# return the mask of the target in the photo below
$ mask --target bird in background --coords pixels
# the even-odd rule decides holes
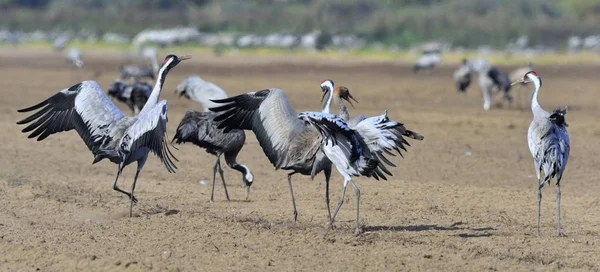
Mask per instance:
[[[186,98],[201,104],[204,108],[204,112],[208,112],[210,108],[219,106],[219,104],[212,102],[211,99],[223,99],[228,97],[227,93],[221,88],[215,84],[204,80],[200,77],[196,75],[192,75],[184,79],[176,88],[175,93],[182,97]]]
[[[568,124],[564,121],[567,113],[567,108],[562,109],[558,108],[551,113],[544,110],[538,102],[538,98],[542,83],[540,76],[534,71],[529,71],[520,79],[512,83],[512,85],[533,83],[534,87],[531,103],[531,108],[533,115],[533,119],[528,130],[528,146],[533,158],[536,174],[538,181],[537,191],[538,203],[537,228],[538,236],[540,232],[541,207],[542,193],[542,188],[547,182],[549,185],[552,179],[556,178],[557,206],[557,233],[559,236],[563,235],[561,228],[561,180],[565,170],[569,158],[570,148],[570,140],[567,131]]]
[[[27,138],[37,138],[40,142],[52,134],[75,129],[94,156],[92,165],[106,158],[119,166],[113,185],[113,189],[128,196],[130,200],[130,216],[132,216],[132,206],[137,200],[134,195],[137,179],[151,151],[161,160],[169,172],[174,172],[176,168],[174,162],[175,158],[169,149],[166,137],[167,109],[167,100],[159,101],[159,97],[168,72],[179,63],[190,57],[178,57],[174,55],[168,55],[164,60],[154,87],[150,96],[138,115],[134,117],[128,117],[120,111],[95,81],[84,81],[61,91],[38,104],[18,111],[23,112],[39,111],[16,123],[20,125],[31,123],[21,131],[27,133],[33,131]],[[118,178],[124,167],[137,161],[137,168],[130,193],[117,187]]]
[[[217,114],[213,112],[202,112],[193,110],[186,112],[177,129],[174,137],[171,142],[175,142],[178,144],[189,142],[203,149],[208,153],[216,156],[217,159],[213,169],[213,179],[211,191],[211,201],[214,201],[214,190],[216,179],[216,172],[219,172],[223,185],[226,197],[228,201],[230,200],[220,161],[221,155],[225,155],[225,162],[229,167],[238,171],[242,174],[242,181],[246,189],[246,200],[248,199],[250,188],[254,180],[254,176],[250,170],[246,165],[238,163],[236,159],[238,154],[244,146],[246,136],[244,131],[240,129],[233,129],[227,132],[218,128],[218,123],[214,121]],[[198,88],[189,86],[187,83],[191,77],[183,81],[176,90],[182,90],[181,95],[191,93],[193,97],[199,98],[194,100],[202,104],[205,110],[210,106],[217,105],[210,101],[212,92],[203,92],[202,86]],[[214,99],[221,98],[224,91],[218,95]],[[183,85],[187,87],[179,89]]]
[[[146,103],[152,91],[152,87],[150,84],[143,82],[134,82],[133,84],[129,84],[120,80],[118,80],[109,86],[108,95],[127,105],[135,116],[138,114]]]

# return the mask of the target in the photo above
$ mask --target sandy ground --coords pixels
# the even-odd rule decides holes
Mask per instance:
[[[140,177],[136,191],[139,202],[134,208],[134,218],[128,216],[129,200],[111,188],[117,166],[107,161],[91,166],[93,157],[74,131],[55,135],[42,142],[27,139],[15,122],[25,117],[15,110],[32,105],[75,83],[95,76],[105,89],[115,77],[120,54],[88,54],[85,73],[73,71],[56,53],[40,51],[15,51],[3,49],[0,53],[0,143],[0,270],[17,271],[111,270],[225,270],[248,271],[327,270],[461,270],[600,270],[600,242],[599,177],[600,102],[597,91],[599,67],[537,67],[544,81],[540,101],[546,109],[567,104],[571,107],[567,119],[572,143],[571,158],[563,179],[563,216],[565,237],[556,237],[556,202],[554,185],[544,188],[541,238],[535,232],[536,180],[525,138],[531,115],[522,99],[512,106],[502,105],[500,96],[491,111],[484,113],[479,88],[473,85],[466,95],[456,93],[451,79],[452,67],[442,66],[429,75],[414,75],[407,64],[316,61],[282,59],[198,57],[173,69],[161,97],[169,100],[169,132],[171,136],[186,109],[200,109],[199,104],[175,97],[172,90],[187,75],[196,73],[221,86],[232,95],[272,87],[284,88],[298,111],[319,109],[320,89],[318,85],[326,77],[347,86],[359,102],[351,112],[375,115],[388,108],[391,117],[425,136],[424,142],[413,142],[404,159],[394,158],[398,166],[389,182],[357,178],[362,194],[361,213],[365,234],[354,236],[355,197],[350,189],[334,230],[328,230],[324,200],[324,177],[293,177],[300,219],[294,224],[285,171],[274,171],[251,132],[238,160],[251,168],[256,178],[249,201],[243,201],[244,193],[240,175],[225,166],[225,174],[232,201],[226,202],[221,186],[216,188],[216,203],[209,202],[213,157],[193,145],[182,146],[174,152],[179,159],[177,174],[169,174],[155,157],[150,158]],[[337,202],[342,184],[340,174],[333,173],[333,204]],[[128,189],[133,179],[134,167],[125,169],[120,185]],[[516,88],[515,95],[529,96],[529,89]]]

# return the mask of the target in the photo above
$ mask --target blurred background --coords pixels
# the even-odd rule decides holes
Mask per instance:
[[[600,1],[592,0],[389,0],[344,1],[338,0],[252,0],[246,1],[226,0],[220,1],[200,0],[0,0],[0,42],[16,44],[33,44],[74,42],[101,45],[139,46],[150,44],[161,46],[178,45],[212,48],[216,54],[226,54],[228,50],[268,48],[273,52],[303,51],[356,52],[365,57],[374,57],[397,52],[419,52],[432,49],[447,52],[458,52],[463,56],[465,50],[486,55],[503,54],[500,61],[506,61],[507,55],[524,54],[529,58],[544,55],[585,50],[600,54]],[[449,61],[459,61],[461,57],[450,57]],[[417,57],[409,54],[408,59]]]

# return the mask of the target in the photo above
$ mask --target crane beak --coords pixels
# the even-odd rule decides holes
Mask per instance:
[[[179,59],[180,61],[185,60],[193,58],[192,57],[188,55],[186,55],[179,57]]]
[[[518,85],[516,84],[524,83],[524,79],[522,78],[520,79],[515,81],[511,83],[511,86]]]

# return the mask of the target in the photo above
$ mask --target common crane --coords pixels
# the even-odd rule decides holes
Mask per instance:
[[[416,73],[422,70],[424,70],[428,72],[431,72],[435,67],[435,66],[441,62],[441,57],[439,53],[435,52],[430,52],[432,53],[426,53],[417,60],[413,67],[413,71]]]
[[[148,99],[152,91],[152,86],[147,83],[143,82],[135,82],[132,84],[128,84],[122,81],[118,80],[109,86],[108,95],[113,97],[119,101],[126,104],[132,111],[133,115],[137,115],[143,107]]]
[[[186,77],[176,88],[175,93],[186,98],[194,101],[203,105],[205,113],[209,111],[208,109],[212,107],[216,107],[220,105],[219,104],[212,102],[211,99],[222,99],[228,97],[227,93],[221,88],[215,84],[204,80],[198,76],[194,75]]]
[[[220,114],[213,120],[220,123],[217,128],[223,129],[226,133],[234,129],[252,130],[265,154],[275,168],[293,171],[286,175],[292,199],[294,220],[296,222],[298,213],[296,207],[291,178],[295,174],[310,175],[312,179],[317,173],[324,171],[326,186],[328,189],[331,172],[331,163],[321,149],[321,135],[315,128],[306,126],[298,118],[298,114],[289,101],[285,93],[279,89],[272,88],[240,95],[228,98],[211,100],[222,105],[209,109]],[[330,220],[331,215],[329,206],[328,191],[326,191],[326,202]]]
[[[499,90],[502,90],[505,99],[510,103],[514,102],[511,93],[510,95],[511,82],[508,76],[503,72],[496,68],[491,66],[486,60],[478,60],[470,62],[464,62],[467,60],[463,60],[463,64],[454,72],[454,78],[457,84],[459,90],[464,92],[469,85],[472,72],[478,72],[478,83],[483,95],[484,101],[483,107],[486,111],[490,109],[491,105],[492,95]]]
[[[187,111],[179,124],[172,142],[174,141],[178,144],[190,142],[206,150],[206,152],[217,157],[213,170],[213,181],[211,191],[211,202],[214,201],[214,190],[216,179],[216,173],[218,169],[224,188],[226,197],[228,201],[230,200],[222,170],[220,161],[221,155],[225,156],[226,165],[242,173],[242,181],[246,188],[246,199],[248,199],[250,188],[254,180],[254,176],[248,167],[242,164],[239,164],[236,160],[238,154],[241,150],[245,142],[245,132],[237,128],[227,132],[217,128],[217,123],[213,120],[218,114],[211,112]]]
[[[542,84],[541,79],[535,71],[529,71],[520,79],[512,83],[513,85],[521,83],[534,83],[534,88],[531,103],[531,108],[533,115],[533,119],[528,130],[528,146],[534,160],[534,164],[538,181],[538,205],[537,228],[538,236],[540,232],[541,204],[542,194],[541,190],[546,183],[550,184],[551,178],[556,178],[557,202],[557,215],[558,219],[557,228],[557,234],[561,237],[561,192],[560,183],[568,161],[570,149],[570,140],[567,131],[567,124],[564,118],[567,112],[567,108],[561,109],[556,109],[551,113],[544,110],[538,102],[538,97]]]
[[[343,99],[351,103],[349,98],[354,99],[347,88],[343,86],[339,86],[333,91],[330,89],[335,86],[332,80],[326,80],[321,85],[323,92],[323,97],[329,93],[329,97],[323,109],[323,114],[329,114],[331,103],[335,102],[340,112],[339,116],[349,128],[354,131],[359,139],[359,143],[364,143],[367,145],[361,149],[368,149],[368,153],[367,157],[377,162],[376,166],[370,174],[356,174],[360,171],[353,172],[343,165],[349,165],[347,161],[341,160],[340,154],[335,155],[335,159],[328,155],[329,158],[339,171],[345,178],[343,193],[348,182],[348,176],[364,176],[387,180],[385,174],[392,176],[392,173],[385,167],[384,163],[392,167],[396,166],[384,156],[384,153],[394,155],[391,151],[395,150],[402,156],[400,149],[406,150],[405,146],[411,146],[402,136],[418,140],[423,140],[423,136],[415,132],[406,129],[403,124],[390,120],[387,116],[387,110],[383,115],[367,118],[361,115],[349,120],[349,113],[342,100]],[[336,120],[333,117],[313,116],[308,122],[319,127],[319,122]],[[333,215],[332,222],[343,202],[343,198],[341,198],[337,208]],[[360,193],[356,185],[352,183],[359,199]],[[323,150],[327,151],[327,147],[330,143],[324,142]],[[359,231],[358,224],[358,202],[357,205],[357,231]],[[330,133],[325,133],[324,138],[331,137]],[[336,129],[347,130],[342,126]]]
[[[167,100],[158,101],[167,73],[181,61],[190,58],[168,55],[165,59],[150,97],[138,115],[134,117],[128,117],[119,110],[95,81],[84,81],[61,91],[38,104],[18,111],[23,112],[38,111],[30,116],[18,122],[19,125],[31,123],[21,131],[25,133],[33,131],[27,138],[36,138],[40,141],[55,133],[75,129],[94,156],[93,164],[107,158],[118,166],[118,171],[113,185],[113,189],[128,196],[130,200],[130,216],[132,216],[133,203],[138,201],[134,195],[135,186],[139,175],[151,151],[157,155],[169,172],[174,172],[176,167],[173,161],[174,157],[169,149],[166,137],[167,109]],[[124,167],[137,161],[137,169],[130,193],[117,187],[117,180]]]

